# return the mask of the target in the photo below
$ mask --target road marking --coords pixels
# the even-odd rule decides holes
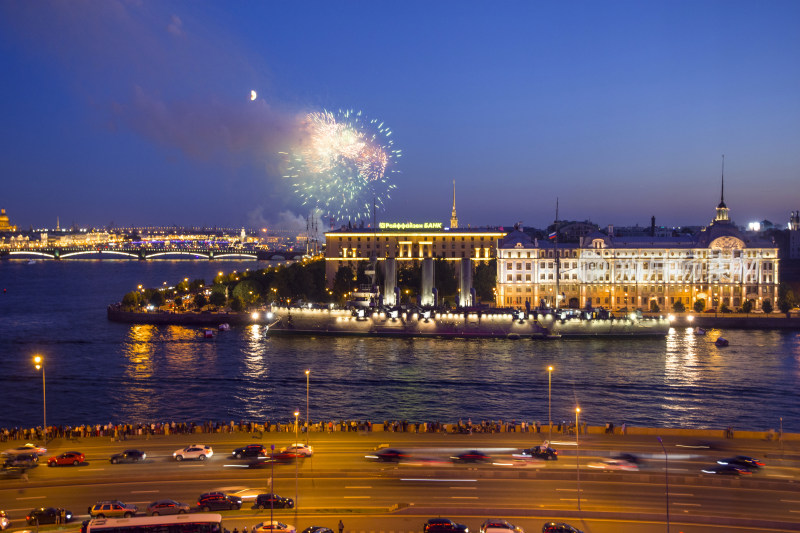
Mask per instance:
[[[773,474],[769,474],[765,477],[785,478],[792,478],[795,476],[787,475]]]
[[[201,463],[197,464],[183,464],[179,465],[179,469],[181,467],[201,467],[205,466],[204,463]]]
[[[782,499],[779,501],[786,503],[800,503],[800,500],[788,500]]]
[[[577,492],[578,489],[566,488],[557,488],[554,490],[558,491]]]
[[[157,493],[160,491],[158,490],[142,490],[138,491],[134,491],[130,492],[133,494],[148,493]]]
[[[106,468],[101,468],[87,469],[86,468],[79,470],[82,472],[87,472],[104,471],[105,469]]]
[[[678,506],[687,506],[700,507],[701,505],[702,504],[694,503],[681,503],[673,502],[673,505]]]
[[[580,499],[576,498],[560,498],[561,501],[577,501]],[[580,500],[584,502],[589,501],[586,499],[582,499]]]
[[[694,495],[689,493],[669,493],[669,496],[691,497],[695,496]]]
[[[369,496],[344,496],[345,499],[367,499],[372,498]]]
[[[401,478],[401,481],[416,481],[439,482],[476,482],[476,479],[443,479],[421,478]]]
[[[473,486],[451,486],[453,487],[449,487],[449,489],[458,490],[477,490],[477,487]]]
[[[370,489],[373,487],[371,486],[345,486],[346,489]]]
[[[474,496],[452,496],[451,499],[478,499],[478,497]]]
[[[796,510],[791,510],[788,512],[795,513],[800,513],[800,511]]]
[[[47,496],[35,496],[31,497],[18,497],[15,499],[20,500],[26,500],[39,499],[43,499]]]

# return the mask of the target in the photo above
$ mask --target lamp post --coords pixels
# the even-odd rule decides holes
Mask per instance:
[[[551,404],[551,381],[553,369],[553,366],[547,366],[548,374],[548,442],[550,442],[552,438],[552,427]]]
[[[274,524],[273,523],[274,501],[274,464],[275,460],[274,455],[275,446],[273,443],[271,446],[271,460],[270,462],[271,466],[270,489],[270,525]]]
[[[306,445],[310,444],[309,443],[309,387],[310,373],[310,369],[305,369],[306,381],[306,422],[305,426],[306,436]]]
[[[578,511],[581,511],[580,477],[579,462],[579,421],[580,407],[577,405],[575,410],[576,416],[576,457],[577,491]]]
[[[46,383],[45,372],[44,359],[42,356],[36,355],[33,360],[37,370],[42,369],[43,403],[43,429],[44,439],[45,445],[47,442],[47,435],[46,412]]]
[[[661,438],[660,435],[657,439],[661,446],[665,456],[665,492],[666,514],[666,523],[667,533],[669,533],[670,529],[669,499],[668,471],[668,455]]]
[[[298,451],[297,449],[298,431],[298,424],[299,410],[294,411],[295,423],[295,447],[294,445],[295,453],[295,459],[294,457],[295,465],[295,479],[296,483],[295,492],[295,509],[299,508],[298,507],[298,459],[297,455]]]

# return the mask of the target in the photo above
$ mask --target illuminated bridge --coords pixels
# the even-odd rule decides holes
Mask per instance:
[[[193,259],[216,260],[231,259],[277,261],[291,261],[302,260],[303,252],[291,249],[283,250],[267,250],[232,248],[185,247],[177,248],[143,247],[117,247],[111,248],[103,246],[84,247],[80,246],[66,247],[13,247],[0,250],[0,258],[5,259],[13,258],[26,259],[134,259],[138,260],[161,259]]]

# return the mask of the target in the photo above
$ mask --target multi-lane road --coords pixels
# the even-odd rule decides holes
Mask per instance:
[[[333,527],[342,519],[347,533],[404,533],[421,531],[426,518],[446,515],[476,531],[485,518],[502,517],[530,531],[539,531],[546,520],[559,518],[592,533],[667,531],[666,516],[669,508],[669,531],[800,531],[800,456],[796,450],[771,443],[733,440],[724,442],[725,450],[678,447],[678,440],[664,442],[668,455],[668,471],[660,444],[652,438],[590,436],[581,439],[579,451],[573,438],[553,438],[560,460],[532,465],[513,461],[511,455],[517,449],[542,443],[541,435],[510,433],[486,435],[311,433],[310,440],[316,454],[296,464],[275,464],[272,481],[276,494],[297,499],[297,510],[275,510],[276,517],[301,529],[312,524]],[[48,468],[44,464],[28,471],[29,480],[0,479],[0,509],[5,509],[13,520],[12,530],[23,529],[25,512],[40,506],[66,507],[76,515],[76,527],[87,514],[87,507],[99,500],[117,499],[138,505],[141,511],[152,501],[166,497],[195,505],[199,494],[213,490],[236,492],[246,500],[242,510],[223,513],[227,529],[249,527],[269,517],[269,511],[253,510],[251,501],[258,493],[269,492],[272,468],[253,469],[231,457],[232,448],[254,442],[284,446],[295,439],[293,433],[265,434],[258,439],[248,433],[158,437],[117,442],[99,438],[50,441],[48,455],[75,449],[87,455],[82,466]],[[764,459],[768,466],[743,478],[705,474],[700,471],[721,458],[741,453]],[[634,453],[641,459],[640,471],[605,471],[588,465],[621,453]],[[171,452],[189,443],[212,444],[215,455],[205,462],[174,462]],[[378,463],[364,457],[385,443],[402,449],[418,459],[406,464]],[[109,456],[126,448],[144,449],[148,456],[144,464],[109,464]],[[479,464],[453,464],[448,458],[471,448],[491,455],[491,461]]]

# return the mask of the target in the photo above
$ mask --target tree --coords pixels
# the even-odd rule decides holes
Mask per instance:
[[[660,308],[656,300],[651,300],[650,303],[650,311],[656,313],[660,312]]]
[[[731,311],[730,307],[727,304],[723,303],[720,308],[720,312],[725,313],[730,313]]]
[[[773,304],[771,300],[769,299],[765,299],[762,304],[762,309],[764,313],[768,313],[768,314],[773,312]]]
[[[219,307],[224,306],[227,301],[226,292],[226,287],[223,285],[216,285],[212,287],[211,293],[209,297],[209,303],[214,306]]]
[[[231,306],[231,310],[235,312],[241,312],[245,309],[245,305],[241,298],[236,298],[236,297],[232,299]]]
[[[141,306],[142,302],[141,293],[137,291],[133,291],[124,295],[121,303],[124,307],[131,308],[137,308]]]
[[[434,265],[435,275],[434,273],[435,285],[439,293],[439,300],[442,302],[447,299],[454,300],[458,289],[458,283],[454,261],[449,261],[440,257],[435,260]]]
[[[679,300],[673,304],[673,311],[677,313],[681,313],[685,312],[685,306],[683,302]]]
[[[155,307],[160,307],[164,302],[164,297],[160,291],[154,290],[150,296],[149,303]]]
[[[189,292],[189,285],[187,281],[183,280],[177,284],[175,288],[177,292],[181,294],[185,294]]]
[[[183,300],[181,296],[176,296],[173,301],[176,307],[181,307],[182,303]]]
[[[494,291],[497,281],[497,271],[496,260],[492,259],[491,261],[479,263],[476,268],[473,280],[473,284],[476,290],[477,297],[483,300],[494,301]]]
[[[705,308],[705,299],[700,298],[696,300],[693,306],[694,311],[698,313],[703,312]]]
[[[192,280],[188,287],[191,292],[195,292],[200,290],[200,289],[204,288],[205,284],[205,280],[203,279],[194,279],[196,280]]]
[[[788,313],[790,309],[796,306],[795,296],[789,285],[783,281],[779,286],[778,291],[778,295],[777,306],[782,313]]]
[[[203,293],[197,293],[194,298],[194,302],[195,306],[199,309],[201,309],[207,305],[208,301],[206,297]]]
[[[352,269],[348,266],[340,266],[335,275],[333,285],[334,298],[341,303],[344,302],[346,293],[350,292],[352,288],[354,274]]]
[[[260,283],[254,279],[246,279],[236,284],[233,289],[232,294],[234,298],[238,298],[247,304],[252,304],[257,302],[263,292],[263,288]]]
[[[746,313],[750,313],[752,310],[754,305],[754,301],[751,299],[747,299],[743,302],[742,307],[742,312]]]

